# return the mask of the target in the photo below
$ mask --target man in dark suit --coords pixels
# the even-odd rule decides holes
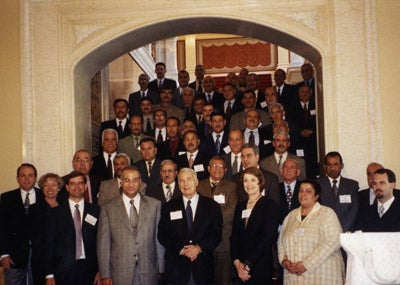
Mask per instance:
[[[278,102],[282,104],[284,107],[286,111],[292,110],[291,109],[293,104],[294,104],[296,97],[297,96],[295,87],[293,85],[287,84],[285,83],[286,75],[285,71],[282,69],[277,69],[274,73],[275,86],[274,87],[277,93],[278,97]]]
[[[265,189],[262,190],[262,194],[269,199],[273,200],[279,206],[280,198],[279,183],[276,175],[266,170],[262,170],[265,180]],[[259,164],[259,160],[260,156],[259,153],[259,149],[256,145],[252,144],[244,144],[241,151],[241,156],[243,168],[246,169],[252,167],[260,168]],[[248,196],[243,187],[243,185],[241,182],[242,171],[232,176],[231,180],[235,182],[238,186],[238,196],[239,202],[246,200]]]
[[[205,103],[203,107],[202,114],[202,121],[196,125],[196,128],[199,135],[199,138],[202,139],[206,136],[211,133],[212,129],[210,125],[210,119],[211,121],[210,115],[216,110],[218,111],[214,106],[212,103]]]
[[[250,73],[248,76],[247,81],[247,89],[252,90],[254,91],[256,102],[255,106],[252,106],[258,109],[261,109],[261,104],[265,99],[265,93],[261,90],[258,87],[259,80],[258,75],[254,73]]]
[[[32,233],[29,215],[31,205],[42,202],[44,200],[42,192],[34,187],[37,180],[37,170],[32,164],[24,163],[17,168],[17,181],[20,188],[3,193],[0,197],[0,247],[1,265],[4,271],[5,285],[33,285],[30,257],[30,234]]]
[[[198,184],[198,180],[194,169],[184,168],[179,171],[178,178],[179,187],[182,193],[182,198],[174,199],[162,205],[161,217],[158,228],[158,238],[161,244],[165,247],[166,251],[165,259],[166,263],[166,276],[168,284],[210,284],[214,282],[213,269],[213,251],[221,241],[222,225],[222,217],[220,208],[218,203],[206,197],[200,195],[195,191]]]
[[[232,274],[232,264],[230,252],[230,244],[229,240],[232,232],[232,227],[235,208],[238,202],[237,193],[237,185],[233,182],[223,178],[227,170],[225,160],[219,156],[213,156],[209,163],[208,170],[210,174],[210,177],[200,181],[197,190],[199,194],[212,199],[220,205],[223,219],[222,242],[217,247],[214,252],[215,274],[215,285],[227,285],[231,284]]]
[[[317,180],[321,186],[321,192],[319,198],[321,204],[330,207],[335,211],[342,226],[344,232],[349,231],[353,231],[355,228],[357,220],[358,208],[358,191],[359,189],[358,182],[354,180],[342,177],[341,172],[344,166],[342,156],[337,152],[329,152],[324,159],[324,168],[327,176]]]
[[[237,95],[237,91],[235,86],[231,83],[230,82],[226,82],[223,86],[223,95],[225,100],[224,101],[222,107],[226,117],[227,123],[229,126],[231,116],[234,114],[244,110],[244,107],[241,101],[241,97]]]
[[[212,103],[218,111],[223,112],[224,96],[220,93],[215,90],[215,86],[216,86],[214,78],[211,76],[206,76],[204,79],[203,84],[204,90],[203,97],[206,103]]]
[[[180,108],[174,105],[173,102],[174,94],[172,89],[163,87],[160,92],[160,104],[154,106],[156,110],[159,109],[166,111],[167,117],[174,116],[179,118],[181,122],[183,122],[185,115],[184,111]]]
[[[288,214],[292,210],[300,206],[298,196],[300,184],[301,183],[298,179],[301,172],[300,167],[297,161],[289,158],[284,162],[281,170],[282,174],[283,180],[279,185],[280,189],[280,203],[279,207],[280,213],[280,224],[282,224],[284,219]]]
[[[68,202],[60,205],[54,212],[49,228],[49,238],[48,242],[50,243],[48,255],[46,259],[47,279],[46,284],[54,284],[67,285],[74,284],[78,285],[95,284],[100,284],[98,270],[96,249],[97,231],[97,221],[99,217],[100,211],[98,206],[84,201],[84,193],[87,189],[85,176],[82,172],[73,171],[68,175],[66,187],[69,194]]]
[[[176,182],[177,172],[178,174],[176,162],[168,159],[162,161],[160,167],[160,174],[162,183],[155,185],[150,186],[146,191],[146,195],[154,198],[164,203],[176,198],[181,197],[181,193],[178,186]]]
[[[135,163],[134,166],[138,168],[139,172],[140,172],[142,181],[146,183],[148,187],[161,183],[161,179],[159,175],[160,169],[161,160],[156,158],[157,150],[156,144],[154,139],[149,137],[150,138],[145,138],[141,140],[140,144],[140,148],[142,159]]]
[[[157,157],[162,160],[166,159],[170,159],[174,160],[182,153],[186,151],[184,147],[183,142],[180,136],[180,126],[181,124],[179,119],[175,117],[169,117],[166,122],[167,140],[158,144],[157,145]]]
[[[209,156],[222,155],[226,154],[224,149],[228,143],[228,132],[224,131],[226,124],[225,115],[221,112],[213,112],[210,116],[210,125],[212,129],[212,132],[206,136],[202,141],[201,139],[200,148],[200,152],[209,154]]]
[[[142,115],[141,115],[143,119],[143,133],[147,134],[148,133],[152,132],[154,129],[153,110],[153,101],[149,98],[146,97],[141,99],[140,104],[140,108]]]
[[[259,127],[260,121],[260,115],[257,109],[251,109],[246,113],[245,118],[245,128],[243,132],[244,134],[245,143],[253,144],[258,146],[260,151],[260,159],[262,159],[269,155],[273,153],[273,148],[270,140],[268,140],[266,131],[262,131],[263,127]]]
[[[301,74],[304,80],[300,82],[295,85],[296,92],[298,93],[298,92],[302,86],[309,86],[311,90],[311,103],[312,101],[314,105],[315,103],[315,79],[313,75],[314,73],[313,67],[310,63],[306,63],[301,66]]]
[[[87,150],[81,149],[76,151],[73,157],[72,163],[72,167],[74,171],[78,171],[83,173],[85,175],[87,183],[87,189],[84,194],[84,198],[86,202],[97,204],[99,189],[101,181],[100,177],[90,173],[91,168],[92,170],[93,163],[92,156]],[[57,195],[57,199],[59,203],[63,203],[68,200],[68,193],[66,187],[68,175],[65,175],[63,178],[64,182],[64,186]]]
[[[177,86],[175,80],[171,79],[165,77],[166,70],[166,66],[165,63],[161,62],[157,62],[155,66],[155,71],[157,78],[151,81],[148,86],[149,89],[160,94],[162,88],[167,88],[173,91],[175,90]]]
[[[205,88],[203,87],[204,83],[203,81],[204,81],[205,70],[203,66],[203,65],[198,64],[195,68],[195,72],[196,80],[190,83],[189,86],[189,87],[194,89],[196,94],[197,95],[201,95],[204,91]]]
[[[140,108],[141,99],[143,98],[147,98],[151,99],[152,103],[155,104],[159,104],[160,100],[159,95],[158,93],[148,89],[149,81],[149,77],[147,74],[143,73],[139,75],[138,79],[138,83],[141,89],[133,93],[129,94],[129,116],[136,115],[142,115],[142,112]]]
[[[185,70],[180,70],[178,73],[178,87],[175,89],[174,94],[174,98],[172,102],[174,105],[182,109],[184,109],[183,94],[183,90],[186,88],[188,88],[189,80],[189,73]],[[194,97],[194,88],[193,90],[193,99]]]
[[[242,131],[237,129],[234,129],[229,132],[228,139],[228,147],[225,148],[228,153],[224,156],[226,163],[227,170],[225,174],[225,179],[229,179],[235,174],[243,170],[243,167],[241,161],[241,150],[244,143],[244,137]]]
[[[400,198],[394,196],[394,191],[396,180],[395,174],[390,169],[380,168],[373,173],[372,185],[376,198],[377,202],[369,206],[362,217],[360,217],[360,224],[359,229],[368,232],[400,232]]]
[[[105,129],[111,128],[117,131],[118,135],[118,139],[120,139],[127,136],[131,134],[130,128],[129,128],[128,124],[129,124],[128,120],[129,104],[127,100],[121,98],[117,98],[116,100],[115,98],[113,105],[114,107],[115,119],[102,122],[100,128],[100,136]],[[101,148],[103,146],[100,146],[100,150]]]
[[[151,130],[146,132],[145,134],[154,138],[155,138],[156,142],[156,143],[160,143],[166,140],[167,138],[166,129],[165,125],[166,125],[167,114],[165,110],[158,109],[153,112],[153,115],[154,129]]]
[[[183,143],[185,147],[186,153],[179,155],[176,161],[179,169],[188,167],[193,169],[196,173],[199,180],[201,180],[210,176],[207,169],[209,161],[209,157],[207,153],[203,153],[199,151],[200,140],[198,136],[196,131],[187,131],[184,135],[183,139]]]
[[[93,158],[93,166],[90,172],[90,174],[100,177],[101,180],[105,180],[114,178],[114,168],[112,162],[115,157],[117,153],[118,138],[118,134],[116,130],[109,128],[110,129],[105,129],[102,133],[101,139],[103,148],[103,151],[98,155]]]

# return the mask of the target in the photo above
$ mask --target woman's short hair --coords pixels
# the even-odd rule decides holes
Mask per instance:
[[[44,185],[48,179],[55,179],[57,182],[60,189],[64,184],[64,182],[62,178],[58,175],[54,173],[47,173],[43,175],[39,178],[38,184],[41,189],[43,189]]]
[[[310,184],[314,190],[315,191],[315,195],[319,195],[321,192],[321,187],[319,183],[314,180],[308,179],[303,180],[300,184],[300,186],[303,184]]]
[[[259,180],[260,190],[261,192],[264,188],[265,190],[265,180],[263,172],[259,169],[255,167],[251,167],[244,170],[243,171],[241,178],[241,182],[243,186],[244,175],[246,174],[250,174],[254,176]]]

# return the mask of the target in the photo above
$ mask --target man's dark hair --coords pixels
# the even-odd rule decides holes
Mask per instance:
[[[113,107],[115,108],[117,103],[122,102],[124,102],[125,103],[127,108],[128,108],[129,104],[127,100],[122,98],[118,98],[114,100]]]
[[[327,160],[328,158],[339,157],[339,160],[340,164],[343,164],[343,160],[341,155],[340,153],[336,151],[331,151],[333,152],[330,152],[325,155],[324,162],[325,166],[327,164]]]
[[[385,168],[381,168],[377,170],[373,173],[376,174],[386,174],[388,178],[388,182],[390,183],[394,183],[396,182],[396,178],[395,174],[392,170]]]
[[[19,173],[22,167],[28,167],[33,169],[34,171],[34,176],[37,177],[37,170],[33,164],[27,163],[22,163],[17,169],[17,178],[19,175]]]
[[[74,178],[82,176],[84,180],[85,185],[87,182],[86,175],[79,171],[73,171],[67,175],[66,180],[66,184],[69,184],[70,180]]]

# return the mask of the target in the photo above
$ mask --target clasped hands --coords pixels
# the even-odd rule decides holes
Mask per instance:
[[[249,270],[249,268],[243,263],[238,259],[236,259],[233,264],[234,264],[235,267],[239,278],[244,282],[248,281],[251,277]]]
[[[293,262],[286,258],[283,259],[282,265],[286,270],[293,274],[300,275],[307,271],[302,262],[303,261]]]
[[[195,245],[191,244],[183,247],[180,252],[180,255],[182,255],[188,258],[193,262],[202,251],[200,246],[199,245]]]

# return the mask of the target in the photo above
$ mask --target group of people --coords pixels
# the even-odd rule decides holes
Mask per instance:
[[[164,79],[165,65],[156,64],[157,80],[149,83],[147,75],[139,75],[139,83],[148,86],[144,95],[131,95],[129,100],[117,99],[114,103],[116,119],[102,123],[101,152],[94,158],[88,150],[77,150],[72,159],[72,172],[63,177],[53,173],[44,174],[38,181],[39,188],[35,188],[38,175],[34,165],[25,162],[17,170],[18,188],[0,196],[0,255],[6,284],[83,284],[272,284],[274,275],[283,278],[283,284],[343,284],[345,254],[340,248],[339,233],[351,231],[400,231],[400,208],[394,173],[376,162],[367,166],[369,189],[359,191],[358,182],[342,176],[343,160],[339,152],[328,152],[323,161],[325,175],[317,179],[316,164],[310,164],[307,151],[296,138],[296,125],[286,120],[284,103],[268,104],[269,96],[265,95],[268,112],[258,109],[256,93],[246,86],[241,98],[242,111],[233,112],[240,87],[228,81],[224,86],[221,100],[215,90],[208,103],[207,85],[213,82],[201,66],[196,67],[196,80],[191,87],[183,87],[179,96],[174,81]],[[303,96],[311,98],[311,86],[305,85],[298,89],[299,103]],[[248,85],[254,80],[242,70],[238,77],[242,83],[246,77]],[[315,137],[315,129],[303,129],[298,133]],[[194,115],[188,120],[186,107],[189,101]],[[180,79],[190,80],[188,74],[180,71]],[[308,109],[307,119],[315,119],[315,113]],[[277,88],[267,89],[277,99]],[[151,85],[161,93],[150,92]],[[157,97],[161,102],[155,107]]]

